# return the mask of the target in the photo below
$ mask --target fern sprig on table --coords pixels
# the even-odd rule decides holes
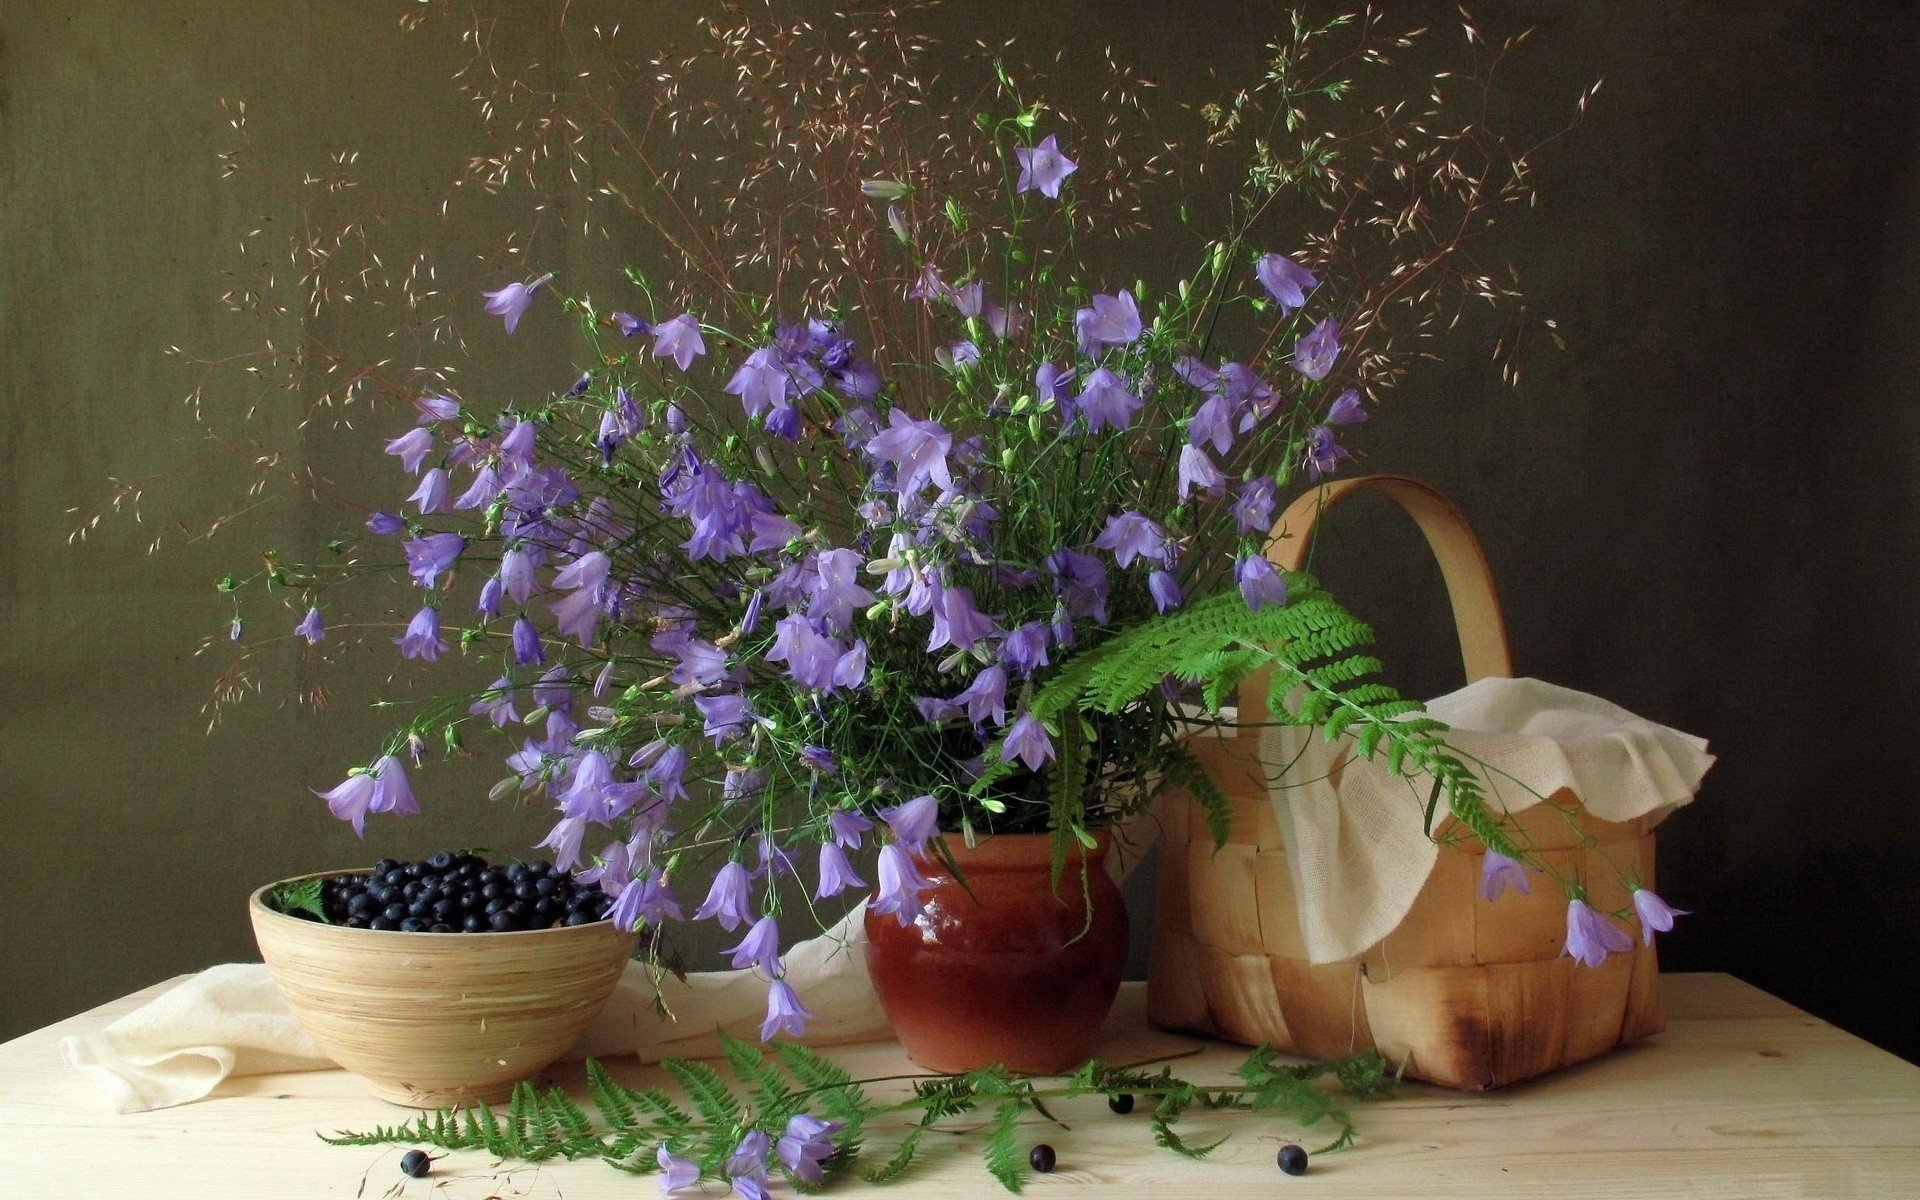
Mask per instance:
[[[911,1170],[926,1132],[968,1121],[986,1134],[982,1154],[989,1172],[1008,1190],[1021,1191],[1029,1170],[1018,1131],[1028,1112],[1052,1120],[1047,1101],[1078,1096],[1130,1094],[1151,1106],[1147,1124],[1157,1144],[1188,1157],[1203,1157],[1227,1139],[1191,1145],[1174,1128],[1189,1110],[1234,1110],[1293,1119],[1304,1127],[1330,1120],[1340,1132],[1323,1150],[1345,1149],[1354,1137],[1354,1125],[1337,1098],[1371,1099],[1386,1093],[1397,1079],[1374,1051],[1336,1063],[1283,1064],[1264,1046],[1252,1051],[1236,1072],[1238,1084],[1202,1085],[1182,1080],[1167,1066],[1086,1064],[1068,1076],[1025,1076],[994,1065],[963,1074],[891,1076],[883,1080],[857,1080],[821,1054],[794,1043],[776,1043],[769,1054],[747,1042],[722,1037],[731,1083],[709,1064],[669,1060],[661,1066],[683,1089],[683,1097],[620,1085],[595,1059],[586,1062],[588,1108],[561,1089],[518,1084],[504,1113],[485,1105],[425,1113],[409,1123],[320,1136],[333,1145],[405,1144],[483,1150],[499,1158],[524,1161],[599,1158],[616,1169],[639,1174],[654,1172],[658,1147],[696,1161],[704,1179],[724,1180],[723,1165],[743,1135],[757,1129],[777,1138],[791,1117],[804,1112],[841,1122],[822,1182],[853,1172],[872,1184],[889,1182]],[[908,1123],[882,1161],[860,1163],[873,1123],[901,1117]],[[876,1103],[865,1088],[879,1082],[911,1082],[911,1097]],[[816,1187],[787,1175],[805,1191]]]

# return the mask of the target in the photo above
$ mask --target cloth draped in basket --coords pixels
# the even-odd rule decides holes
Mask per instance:
[[[1261,732],[1261,761],[1296,764],[1270,792],[1295,886],[1303,939],[1313,962],[1334,962],[1358,956],[1395,929],[1405,917],[1437,861],[1439,847],[1423,832],[1430,780],[1397,778],[1376,762],[1352,759],[1349,739],[1326,743],[1315,730],[1273,725]],[[1690,800],[1713,759],[1703,740],[1646,720],[1604,700],[1537,679],[1485,678],[1428,703],[1429,714],[1450,726],[1445,740],[1473,764],[1492,808],[1517,812],[1561,791],[1571,791],[1594,817],[1617,823],[1651,815],[1656,821]]]

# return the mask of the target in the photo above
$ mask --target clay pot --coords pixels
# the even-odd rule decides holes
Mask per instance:
[[[248,909],[263,958],[299,1024],[330,1059],[365,1079],[375,1096],[409,1107],[433,1108],[505,1101],[517,1080],[529,1078],[564,1055],[605,1007],[638,943],[607,920],[567,927],[499,933],[418,933],[345,928],[278,913],[265,902],[272,885],[251,896]]]
[[[925,914],[904,928],[894,916],[868,912],[866,958],[877,995],[902,1046],[916,1062],[935,1071],[958,1072],[995,1062],[1025,1073],[1061,1073],[1090,1058],[1100,1027],[1118,991],[1128,947],[1128,924],[1123,899],[1103,866],[1109,842],[1104,834],[1092,852],[1075,847],[1064,868],[1057,896],[1051,884],[1049,838],[1045,835],[984,836],[970,849],[957,836],[946,839],[965,886],[934,857],[915,860],[934,887],[923,895]]]

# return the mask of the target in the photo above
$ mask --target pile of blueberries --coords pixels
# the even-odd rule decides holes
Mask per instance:
[[[490,865],[485,858],[466,852],[445,851],[417,863],[383,859],[369,873],[334,877],[323,886],[321,900],[328,921],[351,928],[442,933],[508,932],[580,925],[604,919],[612,900],[596,886],[579,884],[568,871],[555,869],[548,861],[512,862],[504,866]]]

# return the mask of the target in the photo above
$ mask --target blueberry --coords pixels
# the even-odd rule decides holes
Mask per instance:
[[[487,918],[477,913],[469,913],[461,920],[461,931],[469,933],[485,932],[489,927]]]
[[[422,1150],[414,1149],[405,1153],[400,1160],[400,1169],[403,1174],[415,1178],[425,1177],[431,1172],[432,1158]]]
[[[374,917],[369,926],[375,930],[390,931],[399,929],[399,922],[383,915]]]
[[[1119,1115],[1129,1114],[1135,1107],[1135,1095],[1124,1093],[1120,1093],[1109,1096],[1108,1105],[1112,1112]]]
[[[1054,1148],[1044,1142],[1033,1147],[1029,1155],[1029,1163],[1032,1169],[1040,1173],[1048,1173],[1054,1170],[1057,1158]]]
[[[1308,1153],[1298,1144],[1288,1144],[1281,1147],[1277,1156],[1277,1163],[1281,1171],[1291,1176],[1304,1175],[1308,1167]]]
[[[492,914],[490,921],[491,929],[496,932],[505,932],[515,930],[520,926],[517,915],[508,909],[504,908]]]
[[[410,916],[402,920],[399,927],[401,931],[413,933],[422,932],[427,929],[427,922],[416,916]]]
[[[456,864],[453,852],[442,851],[431,856],[427,861],[427,865],[437,872],[443,872]]]

